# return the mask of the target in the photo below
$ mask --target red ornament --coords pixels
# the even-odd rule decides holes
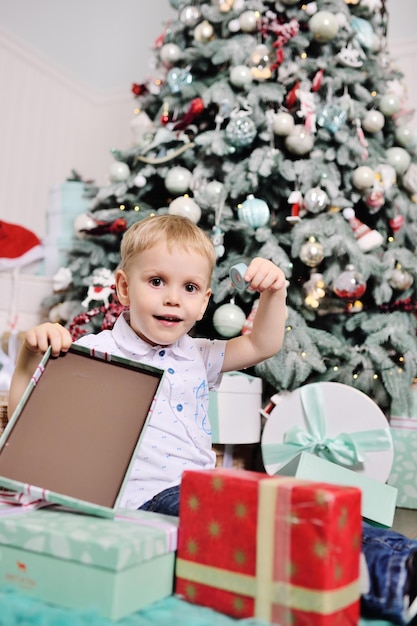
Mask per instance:
[[[346,300],[353,301],[361,298],[366,290],[366,283],[361,274],[351,265],[347,265],[345,271],[339,275],[334,284],[333,291],[340,298]]]
[[[147,88],[145,84],[141,84],[133,83],[131,89],[132,93],[136,96],[144,95],[147,91]]]
[[[192,100],[188,109],[185,114],[182,118],[178,120],[174,120],[175,123],[174,130],[182,130],[189,126],[193,122],[195,118],[203,112],[205,108],[203,100],[199,97]]]
[[[319,69],[313,78],[312,83],[312,90],[313,92],[317,92],[321,87],[323,81],[324,69]]]
[[[391,218],[388,222],[391,229],[394,233],[398,232],[402,227],[404,225],[405,219],[403,215],[399,214],[398,214]]]
[[[127,221],[123,218],[118,218],[110,222],[103,220],[97,220],[93,218],[96,225],[91,228],[80,229],[79,232],[84,232],[91,236],[101,236],[105,234],[120,234],[126,231],[127,227]]]
[[[290,109],[294,107],[298,100],[298,91],[300,86],[300,82],[296,81],[295,85],[293,87],[288,93],[285,100],[285,105],[287,109]]]

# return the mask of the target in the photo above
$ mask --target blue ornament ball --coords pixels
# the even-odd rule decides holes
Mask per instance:
[[[245,223],[255,229],[267,225],[270,219],[270,211],[268,205],[264,200],[257,198],[250,194],[245,201],[238,206],[238,214],[239,220]]]

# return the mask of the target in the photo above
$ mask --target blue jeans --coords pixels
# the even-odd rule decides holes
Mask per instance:
[[[177,516],[179,515],[179,508],[180,486],[177,485],[172,487],[168,488],[157,494],[150,500],[149,500],[142,505],[138,510],[145,510],[168,515]]]
[[[417,549],[417,540],[412,540],[389,529],[375,527],[363,522],[362,549],[368,567],[370,582],[369,592],[361,596],[361,614],[365,617],[388,620],[398,624],[406,624],[403,617],[404,599],[407,582],[407,561],[411,553]],[[165,489],[139,508],[168,515],[179,516],[180,485]]]
[[[397,624],[406,624],[403,617],[404,601],[404,596],[407,591],[407,561],[413,551],[417,551],[417,540],[412,540],[392,530],[373,527],[363,522],[362,550],[369,570],[370,586],[369,592],[361,596],[361,614],[365,617],[377,618],[389,620]]]

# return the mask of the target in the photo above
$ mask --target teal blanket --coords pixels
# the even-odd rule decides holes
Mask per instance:
[[[100,617],[92,611],[71,610],[56,607],[19,593],[10,589],[0,589],[0,626],[115,626],[115,622]],[[116,622],[117,626],[261,626],[265,626],[264,622],[254,619],[236,620],[204,607],[189,604],[174,596],[172,596],[154,604],[146,609]],[[382,621],[372,621],[361,619],[359,626],[391,626],[390,622]]]

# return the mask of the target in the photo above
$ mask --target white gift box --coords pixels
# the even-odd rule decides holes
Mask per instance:
[[[212,440],[214,444],[247,444],[260,442],[261,420],[260,413],[262,402],[262,379],[239,372],[230,372],[223,375],[223,379],[217,391],[210,391],[209,410],[209,415],[212,431]]]
[[[391,432],[385,415],[367,395],[350,386],[331,382],[321,382],[306,385],[287,395],[272,410],[263,430],[262,439],[262,453],[265,469],[269,475],[282,474],[346,485],[356,486],[362,489],[362,515],[371,521],[387,526],[391,525],[395,510],[397,490],[386,483],[391,471],[394,453]]]

